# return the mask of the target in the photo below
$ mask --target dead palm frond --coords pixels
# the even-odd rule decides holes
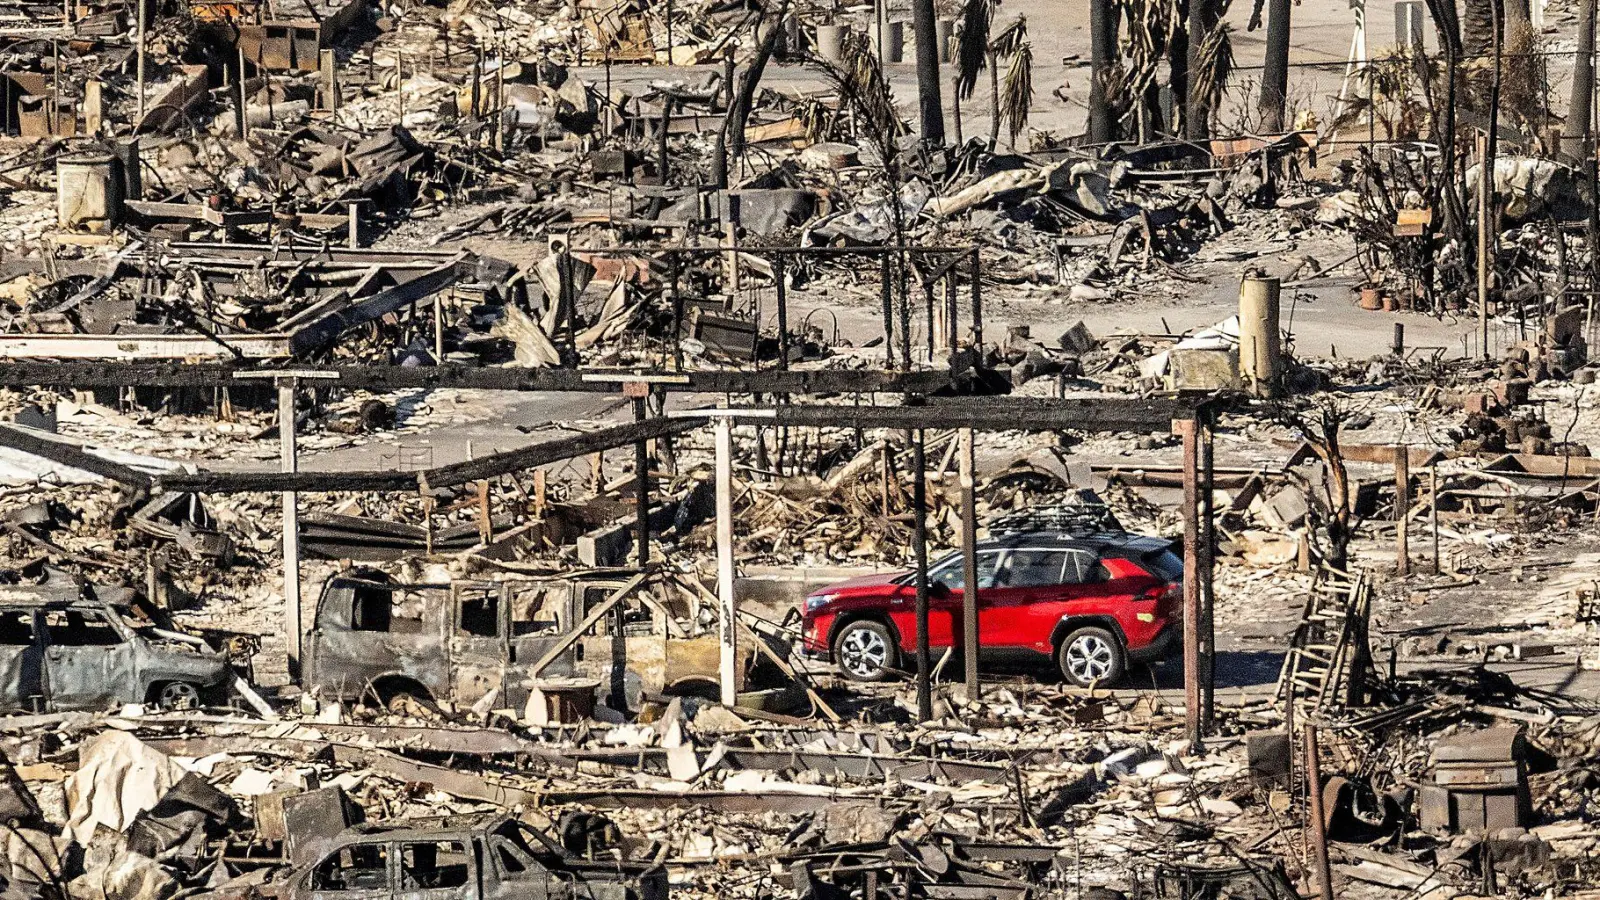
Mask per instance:
[[[988,47],[998,57],[1015,55],[1026,42],[1028,34],[1026,17],[1020,15],[1017,19],[989,41]]]
[[[963,15],[957,40],[957,92],[960,99],[970,98],[975,90],[979,75],[987,66],[987,55],[994,8],[994,0],[967,0],[963,10]]]
[[[857,124],[864,138],[886,159],[894,156],[896,139],[904,132],[904,126],[895,109],[889,89],[876,55],[871,49],[869,40],[863,35],[851,32],[846,38],[840,62],[836,63],[816,58],[811,61],[840,99],[842,105],[852,110],[857,117]]]
[[[1031,44],[1023,42],[1011,55],[1011,62],[1004,78],[997,115],[1003,117],[1007,124],[1012,145],[1028,124],[1030,109],[1033,97]]]

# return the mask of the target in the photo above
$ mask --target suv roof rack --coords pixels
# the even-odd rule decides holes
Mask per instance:
[[[1029,532],[1055,531],[1081,538],[1104,533],[1127,533],[1110,508],[1091,490],[1076,491],[1072,498],[1058,503],[1025,509],[1002,515],[987,524],[991,537]]]

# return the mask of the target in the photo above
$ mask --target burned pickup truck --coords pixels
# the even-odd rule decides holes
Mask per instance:
[[[645,693],[683,693],[715,696],[719,655],[713,608],[671,578],[623,570],[592,570],[552,576],[511,575],[495,581],[458,580],[447,584],[401,584],[377,569],[363,568],[335,575],[324,584],[311,630],[305,643],[305,685],[323,697],[391,704],[408,699],[523,711],[534,689],[560,679],[593,681],[594,698],[618,710],[636,709]],[[743,650],[739,670],[742,674],[751,653]]]
[[[203,640],[175,631],[137,623],[120,611],[111,597],[101,598],[95,589],[59,577],[38,585],[0,585],[0,713],[99,710],[130,703],[144,703],[171,710],[192,708],[223,697],[233,676],[228,657],[212,651]]]
[[[435,900],[665,900],[668,894],[667,871],[660,866],[616,859],[590,860],[574,855],[533,828],[505,816],[470,816],[449,819],[358,825],[341,834],[317,860],[294,871],[278,895],[283,900],[377,900],[426,897]]]

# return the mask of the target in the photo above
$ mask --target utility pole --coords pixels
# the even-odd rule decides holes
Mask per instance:
[[[1202,741],[1204,732],[1202,678],[1202,619],[1199,488],[1200,463],[1199,442],[1200,422],[1192,418],[1173,421],[1173,431],[1182,437],[1182,475],[1184,496],[1182,510],[1183,532],[1183,673],[1185,689],[1185,711],[1186,733],[1192,752],[1199,753],[1203,748]]]
[[[1263,132],[1270,134],[1283,131],[1285,126],[1288,68],[1293,0],[1270,0],[1267,23],[1266,52],[1259,106]]]
[[[1597,0],[1582,0],[1572,80],[1572,90],[1563,149],[1569,156],[1580,157],[1585,153],[1592,131],[1592,119],[1594,84],[1594,57],[1596,46],[1596,26]]]
[[[1107,80],[1117,57],[1118,11],[1112,0],[1090,0],[1090,17],[1092,70],[1089,97],[1089,141],[1097,145],[1117,140],[1116,124],[1111,112],[1107,90]]]
[[[921,137],[924,147],[942,149],[945,142],[944,123],[942,109],[937,40],[937,27],[933,0],[912,0],[914,38],[916,46]]]
[[[1477,188],[1478,217],[1477,252],[1480,356],[1485,359],[1490,359],[1488,313],[1491,257],[1490,218],[1493,193],[1490,186],[1493,179],[1492,162],[1489,152],[1489,137],[1481,133],[1478,138],[1478,149],[1480,176]]]

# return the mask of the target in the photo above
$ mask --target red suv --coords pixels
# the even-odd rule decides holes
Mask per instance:
[[[1171,541],[1122,533],[1073,534],[1046,530],[1008,534],[978,543],[980,659],[989,661],[1031,659],[1054,662],[1068,682],[1082,686],[1117,682],[1132,664],[1163,659],[1181,638],[1182,562]],[[804,648],[808,655],[832,659],[849,679],[879,681],[911,659],[916,646],[915,573],[899,572],[867,576],[833,584],[806,597],[803,618]],[[936,652],[961,643],[964,561],[959,552],[945,557],[929,567],[929,645]]]

